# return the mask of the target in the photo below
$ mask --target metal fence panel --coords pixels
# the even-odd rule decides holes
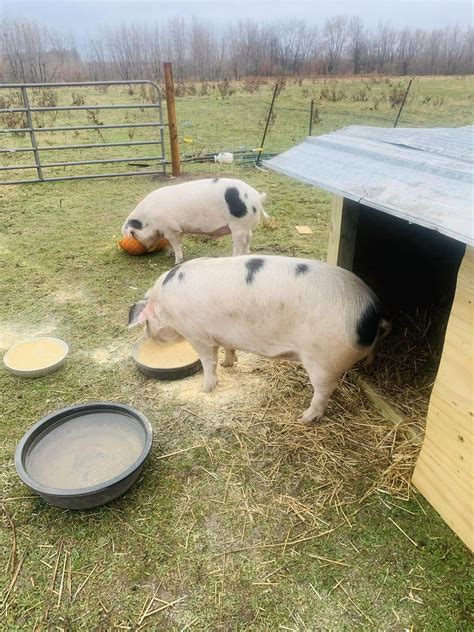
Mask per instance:
[[[19,164],[5,164],[0,167],[0,172],[22,172],[26,170],[33,170],[37,173],[35,178],[0,179],[0,184],[16,184],[94,178],[103,178],[123,176],[166,174],[166,162],[164,138],[164,128],[161,93],[159,86],[154,82],[146,80],[81,82],[18,84],[1,84],[0,90],[16,90],[21,96],[21,107],[0,107],[0,115],[24,115],[26,125],[20,127],[14,126],[17,119],[13,117],[13,122],[0,130],[1,145],[0,154],[6,158],[20,154],[33,154],[34,162]],[[106,91],[111,86],[146,86],[153,92],[152,103],[114,103],[98,104],[46,105],[36,106],[31,104],[30,92],[54,88],[94,88]],[[122,147],[130,148],[144,145],[152,147],[151,155],[111,157],[83,160],[57,160],[50,162],[44,162],[42,152],[64,152],[89,149],[95,150]],[[103,165],[117,163],[146,163],[142,166],[152,166],[153,170],[72,174],[67,174],[60,176],[48,175],[47,171],[51,169],[88,165]],[[62,132],[71,132],[77,135],[85,130],[96,131],[104,142],[45,144],[38,143],[38,134]],[[70,113],[73,112],[84,112],[91,115],[93,123],[89,125],[55,125],[48,126],[35,124],[34,116],[44,112],[56,118],[57,113]],[[149,111],[157,115],[150,121],[109,122],[105,123],[98,120],[97,112],[129,110]],[[128,130],[130,141],[107,142],[101,130],[124,130]],[[24,137],[28,133],[30,145],[14,147],[4,140],[8,134]],[[149,129],[158,131],[157,137],[153,139],[132,140],[137,129]]]

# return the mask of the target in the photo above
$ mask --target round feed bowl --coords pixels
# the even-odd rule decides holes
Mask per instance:
[[[193,375],[202,369],[201,361],[199,359],[190,363],[181,366],[169,368],[158,368],[149,366],[138,360],[140,347],[144,340],[143,337],[134,343],[132,350],[132,356],[139,370],[148,377],[169,381],[182,379]]]
[[[141,244],[138,240],[132,237],[127,237],[123,236],[118,243],[119,247],[124,250],[131,255],[139,255],[143,254],[147,252],[147,248]]]
[[[42,377],[57,371],[64,363],[69,352],[69,347],[65,342],[57,338],[51,337],[38,337],[26,340],[15,344],[6,352],[3,358],[3,363],[6,369],[13,374],[18,376],[32,378]],[[23,349],[26,356],[29,348],[31,353],[31,345],[42,345],[46,346],[51,343],[56,347],[57,351],[55,358],[46,363],[40,363],[35,367],[33,362],[30,368],[20,368],[15,365],[14,356]]]
[[[73,406],[59,410],[43,418],[27,431],[17,446],[15,454],[15,465],[18,475],[25,485],[51,505],[74,510],[87,509],[104,504],[120,496],[128,490],[139,476],[151,449],[153,435],[151,425],[143,414],[129,406],[110,402],[93,402]],[[82,487],[74,485],[54,487],[38,481],[39,476],[32,471],[35,454],[42,454],[43,463],[48,464],[48,480],[57,476],[56,463],[50,452],[56,448],[51,446],[51,441],[60,434],[65,425],[69,426],[61,435],[63,443],[55,442],[58,449],[58,459],[69,452],[59,447],[66,441],[77,450],[78,441],[84,439],[84,434],[96,425],[106,423],[108,443],[113,444],[114,428],[128,428],[136,444],[136,457],[113,476],[96,484]],[[76,472],[78,476],[87,475],[100,462],[94,463],[94,448],[99,455],[96,444],[89,452],[84,451],[84,466],[72,449],[70,456],[70,470]],[[104,447],[104,451],[113,459],[118,454],[115,448]],[[45,438],[49,439],[49,446],[45,451]],[[91,433],[91,441],[95,440]]]

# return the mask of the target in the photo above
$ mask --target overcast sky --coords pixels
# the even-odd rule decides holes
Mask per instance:
[[[472,23],[472,3],[468,0],[393,0],[288,0],[284,2],[280,0],[224,0],[214,1],[192,0],[157,0],[153,1],[135,0],[122,1],[118,0],[58,0],[54,1],[38,0],[0,0],[1,10],[4,16],[25,16],[37,19],[51,27],[73,31],[78,35],[93,31],[100,25],[115,25],[125,22],[159,22],[176,15],[201,19],[219,24],[235,22],[241,19],[250,18],[262,21],[284,18],[302,18],[311,23],[322,23],[326,17],[339,14],[358,15],[369,25],[382,21],[389,21],[395,25],[434,28],[457,22],[466,25]]]

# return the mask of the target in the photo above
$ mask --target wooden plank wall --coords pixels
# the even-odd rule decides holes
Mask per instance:
[[[359,213],[359,207],[357,203],[337,195],[333,195],[331,208],[329,237],[327,257],[327,262],[352,271]]]
[[[441,361],[430,401],[424,443],[413,476],[413,483],[469,548],[474,551],[474,445],[473,441],[474,355],[473,327],[474,319],[474,248],[467,248],[458,276],[455,296],[448,324]]]

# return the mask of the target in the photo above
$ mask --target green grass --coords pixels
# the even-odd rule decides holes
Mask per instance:
[[[274,452],[261,450],[261,438],[275,435],[283,423],[277,415],[264,413],[268,374],[264,366],[241,384],[235,406],[243,406],[260,374],[263,418],[246,423],[248,446],[244,451],[233,431],[239,413],[231,400],[220,407],[218,398],[182,400],[180,390],[200,383],[200,375],[171,386],[149,380],[138,372],[128,354],[137,332],[126,330],[127,310],[173,261],[163,253],[133,258],[115,248],[121,223],[136,202],[157,185],[147,177],[0,188],[3,213],[0,226],[0,247],[3,283],[0,310],[0,347],[4,349],[17,340],[39,332],[48,332],[68,340],[72,351],[64,369],[46,378],[28,381],[0,372],[2,442],[0,446],[3,522],[0,538],[4,570],[12,548],[15,528],[16,552],[14,570],[23,562],[7,601],[2,627],[7,630],[57,629],[72,630],[138,629],[145,603],[154,595],[159,599],[150,610],[182,600],[142,620],[148,630],[179,630],[190,624],[190,630],[467,630],[473,624],[468,551],[420,495],[403,502],[375,492],[359,504],[362,493],[380,475],[375,464],[347,485],[353,489],[350,503],[317,513],[319,523],[309,522],[277,501],[282,493],[310,508],[317,507],[319,493],[304,476],[296,446],[275,476]],[[90,400],[114,400],[135,406],[147,415],[156,432],[152,455],[139,481],[124,497],[104,507],[84,512],[70,512],[54,508],[31,496],[16,476],[13,463],[14,448],[25,431],[40,417],[60,407]],[[324,257],[327,242],[329,195],[269,172],[235,166],[193,168],[192,175],[231,174],[268,193],[268,210],[279,224],[277,230],[256,229],[252,246],[254,251]],[[229,253],[230,239],[215,241],[187,237],[184,241],[185,257]],[[306,223],[315,231],[311,237],[299,237],[293,225]],[[13,575],[12,567],[0,578],[5,597]],[[202,446],[162,460],[160,455],[197,445]],[[415,541],[416,547],[389,521],[389,516]],[[298,397],[310,398],[309,386],[302,386]],[[334,422],[335,407],[325,420],[329,428]],[[348,416],[344,422],[348,434],[353,420]],[[289,410],[289,418],[294,419],[298,411]],[[341,393],[334,400],[344,405]]]

